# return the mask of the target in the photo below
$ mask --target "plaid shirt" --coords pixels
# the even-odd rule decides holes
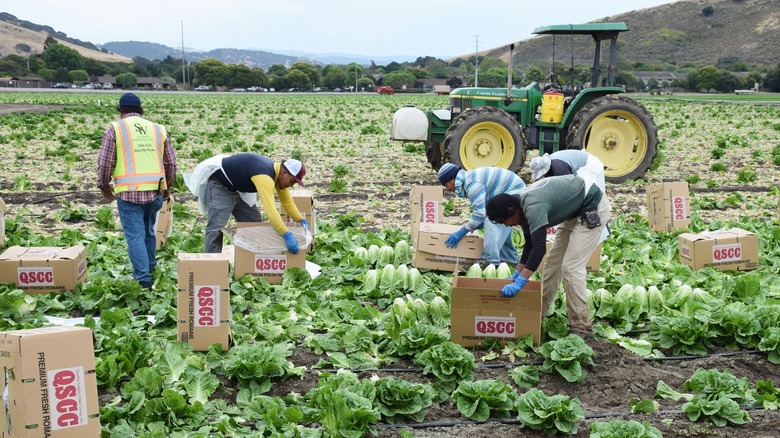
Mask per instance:
[[[117,162],[116,139],[116,133],[112,124],[108,126],[103,135],[101,146],[98,158],[98,177],[96,181],[96,186],[102,190],[111,188],[111,183],[113,179],[112,175]],[[163,162],[168,188],[172,185],[175,180],[177,169],[175,152],[170,143],[170,137],[168,134],[164,142],[164,151]],[[154,201],[159,192],[155,191],[129,191],[121,192],[114,195],[125,201],[138,204],[144,204]],[[133,116],[142,116],[137,113],[127,113],[122,118]]]

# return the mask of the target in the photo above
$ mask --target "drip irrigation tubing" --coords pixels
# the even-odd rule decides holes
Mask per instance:
[[[703,359],[709,357],[725,357],[749,354],[756,354],[763,353],[759,350],[739,350],[739,351],[701,355],[672,356],[668,357],[642,357],[642,361],[664,361],[687,360]],[[373,368],[371,369],[350,369],[350,371],[357,373],[373,372],[394,373],[419,373],[425,370],[422,368]],[[544,361],[527,362],[505,363],[482,364],[478,365],[476,369],[493,369],[512,368],[529,365],[541,365]],[[316,373],[322,371],[337,371],[336,367],[327,369],[307,369],[304,373]]]
[[[763,353],[759,350],[738,350],[740,351],[721,353],[716,353],[705,355],[672,356],[670,357],[643,357],[642,360],[647,361],[664,361],[683,360],[687,360],[700,359],[710,357],[723,357],[741,355],[746,354],[750,354]]]
[[[518,419],[494,419],[481,422],[480,421],[464,420],[441,422],[417,423],[377,424],[379,428],[393,429],[400,428],[415,428],[419,429],[437,427],[451,427],[463,425],[475,425],[495,423],[511,425],[518,424],[522,424],[522,421]],[[608,412],[606,413],[597,413],[584,415],[583,420],[591,420],[605,418],[611,418],[636,415],[641,415],[641,413],[623,412]],[[666,415],[681,415],[686,413],[680,409],[675,410],[661,410],[655,411],[651,414]],[[770,411],[762,407],[752,406],[745,406],[739,408],[748,411]]]

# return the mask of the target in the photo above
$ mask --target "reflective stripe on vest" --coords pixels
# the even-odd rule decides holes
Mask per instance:
[[[117,163],[113,173],[115,186],[114,193],[129,191],[155,191],[166,188],[165,174],[163,162],[164,142],[165,138],[162,127],[139,117],[132,116],[113,123],[116,135],[117,155]]]

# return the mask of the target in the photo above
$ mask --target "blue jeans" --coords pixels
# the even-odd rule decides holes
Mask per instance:
[[[226,226],[232,213],[237,222],[259,222],[263,219],[258,209],[253,206],[249,206],[242,200],[237,192],[232,192],[218,181],[214,179],[209,179],[204,196],[207,207],[207,222],[204,241],[204,253],[218,253],[222,251],[223,241],[222,229]]]
[[[163,201],[162,196],[158,196],[154,201],[146,204],[137,204],[116,198],[119,216],[124,232],[128,253],[133,269],[133,276],[143,287],[151,287],[153,280],[152,272],[156,269],[156,240],[154,228],[157,213],[161,208]]]
[[[501,262],[506,262],[511,267],[516,265],[518,261],[518,253],[512,242],[512,227],[508,227],[502,224],[495,224],[486,218],[484,222],[484,228],[482,261],[497,265]]]

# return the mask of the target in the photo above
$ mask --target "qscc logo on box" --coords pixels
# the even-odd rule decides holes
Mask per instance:
[[[680,254],[684,257],[690,259],[691,259],[691,250],[689,245],[681,245],[680,248]]]
[[[720,245],[714,245],[712,255],[713,261],[721,262],[736,261],[741,260],[741,243],[732,243],[734,244]]]
[[[686,198],[678,196],[672,198],[672,204],[673,216],[675,220],[685,220],[687,215],[687,205]]]
[[[210,327],[219,326],[220,303],[219,296],[220,289],[219,286],[196,286],[196,299],[194,308],[195,316],[195,321],[194,325],[197,327]]]
[[[49,393],[52,400],[52,429],[56,430],[83,425],[88,423],[86,402],[87,401],[84,378],[83,367],[64,368],[47,371]]]
[[[266,256],[256,255],[255,262],[255,272],[259,273],[270,274],[282,273],[285,271],[287,263],[287,257],[283,255],[273,256]]]
[[[439,223],[439,203],[434,201],[424,201],[424,223]]]
[[[53,286],[54,282],[53,267],[17,267],[17,283],[21,286]]]
[[[516,325],[516,318],[512,317],[495,317],[477,316],[475,319],[475,335],[490,337],[515,337]]]

